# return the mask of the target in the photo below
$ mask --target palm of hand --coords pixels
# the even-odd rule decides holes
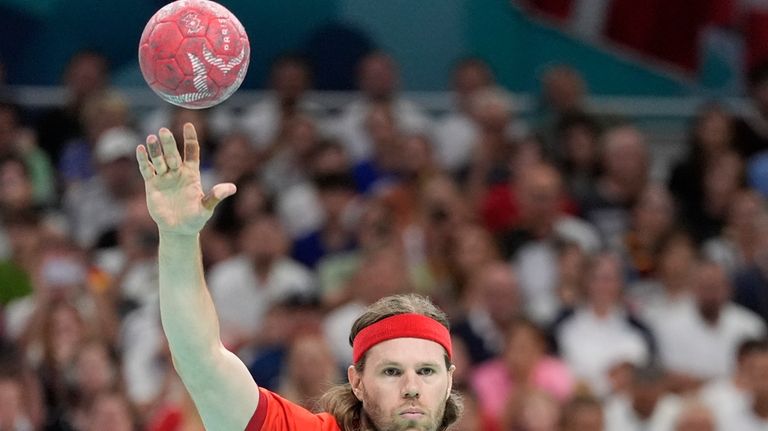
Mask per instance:
[[[212,214],[213,209],[218,202],[235,192],[234,184],[217,184],[208,195],[204,195],[200,179],[199,164],[199,146],[194,128],[190,123],[184,126],[184,160],[182,161],[172,134],[166,129],[161,129],[158,137],[151,134],[147,139],[147,147],[141,146],[137,149],[137,157],[141,173],[144,178],[149,212],[161,232],[180,234],[198,234]]]

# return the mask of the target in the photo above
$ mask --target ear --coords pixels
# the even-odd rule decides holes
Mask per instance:
[[[449,369],[448,370],[448,382],[445,400],[447,401],[449,398],[451,393],[453,380],[453,375],[456,369],[456,365],[451,365]]]
[[[354,366],[355,365],[350,365],[347,370],[348,380],[352,388],[354,394],[358,400],[362,401],[362,395],[361,388],[362,376]]]

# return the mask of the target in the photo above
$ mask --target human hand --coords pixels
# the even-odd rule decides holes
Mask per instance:
[[[146,195],[149,212],[161,233],[182,234],[186,235],[198,234],[212,214],[215,207],[220,201],[236,192],[236,186],[231,183],[216,184],[208,194],[204,194],[200,180],[199,159],[200,150],[195,129],[191,123],[186,123],[183,128],[184,142],[184,158],[181,157],[172,134],[168,129],[162,128],[157,135],[148,135],[146,145],[138,145],[136,154],[140,170],[145,182]]]

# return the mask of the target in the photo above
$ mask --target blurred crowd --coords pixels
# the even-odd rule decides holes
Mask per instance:
[[[398,63],[383,51],[370,53],[358,63],[358,89],[350,105],[335,111],[308,97],[313,73],[304,58],[286,53],[272,63],[270,91],[253,106],[192,111],[168,107],[137,113],[109,82],[109,66],[99,53],[83,51],[73,57],[63,79],[69,95],[65,106],[33,113],[10,101],[0,103],[0,430],[187,431],[204,429],[191,401],[174,371],[159,319],[156,227],[149,216],[134,153],[147,134],[167,125],[180,143],[183,123],[195,124],[202,147],[202,180],[206,188],[219,182],[235,182],[239,192],[222,203],[201,235],[207,281],[219,315],[223,343],[247,364],[257,383],[311,409],[321,393],[344,378],[352,353],[347,334],[363,308],[384,296],[411,291],[429,295],[451,318],[455,360],[454,388],[463,394],[466,412],[455,431],[747,431],[768,429],[768,67],[756,67],[749,80],[755,115],[742,118],[717,101],[701,106],[689,128],[684,156],[659,178],[650,173],[655,153],[642,130],[626,119],[594,115],[588,108],[588,90],[577,71],[563,64],[543,71],[540,103],[531,119],[518,116],[514,96],[496,83],[493,71],[479,58],[460,59],[450,73],[453,106],[443,115],[430,114],[399,91]]]

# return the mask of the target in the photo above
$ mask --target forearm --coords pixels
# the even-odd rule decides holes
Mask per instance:
[[[195,369],[212,361],[219,352],[221,347],[218,318],[204,279],[199,239],[199,235],[188,235],[161,233],[159,248],[159,271],[161,320],[175,363],[181,375],[186,368]]]

